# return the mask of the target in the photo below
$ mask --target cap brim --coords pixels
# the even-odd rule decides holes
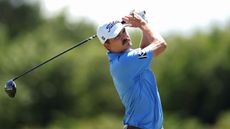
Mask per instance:
[[[121,31],[123,28],[130,26],[130,24],[123,24],[120,26],[112,33],[111,34],[108,39],[114,38],[118,36],[118,35]]]

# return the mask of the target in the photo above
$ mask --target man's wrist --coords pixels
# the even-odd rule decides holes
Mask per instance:
[[[146,22],[142,21],[140,24],[139,28],[143,31],[149,31],[150,29],[150,28]]]

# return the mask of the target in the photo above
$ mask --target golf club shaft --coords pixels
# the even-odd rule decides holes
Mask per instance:
[[[88,38],[89,39],[84,40],[81,42],[66,50],[48,59],[40,64],[35,66],[21,74],[12,79],[14,81],[25,75],[38,68],[54,59],[71,50],[89,41],[97,37],[97,35],[94,35]]]

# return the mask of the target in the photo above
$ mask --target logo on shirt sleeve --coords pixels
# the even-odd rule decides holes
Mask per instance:
[[[142,59],[147,58],[147,53],[142,51],[138,54],[138,59]]]

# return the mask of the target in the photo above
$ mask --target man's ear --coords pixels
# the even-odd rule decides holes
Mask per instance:
[[[104,43],[104,47],[108,50],[110,50],[110,44],[108,43]]]

